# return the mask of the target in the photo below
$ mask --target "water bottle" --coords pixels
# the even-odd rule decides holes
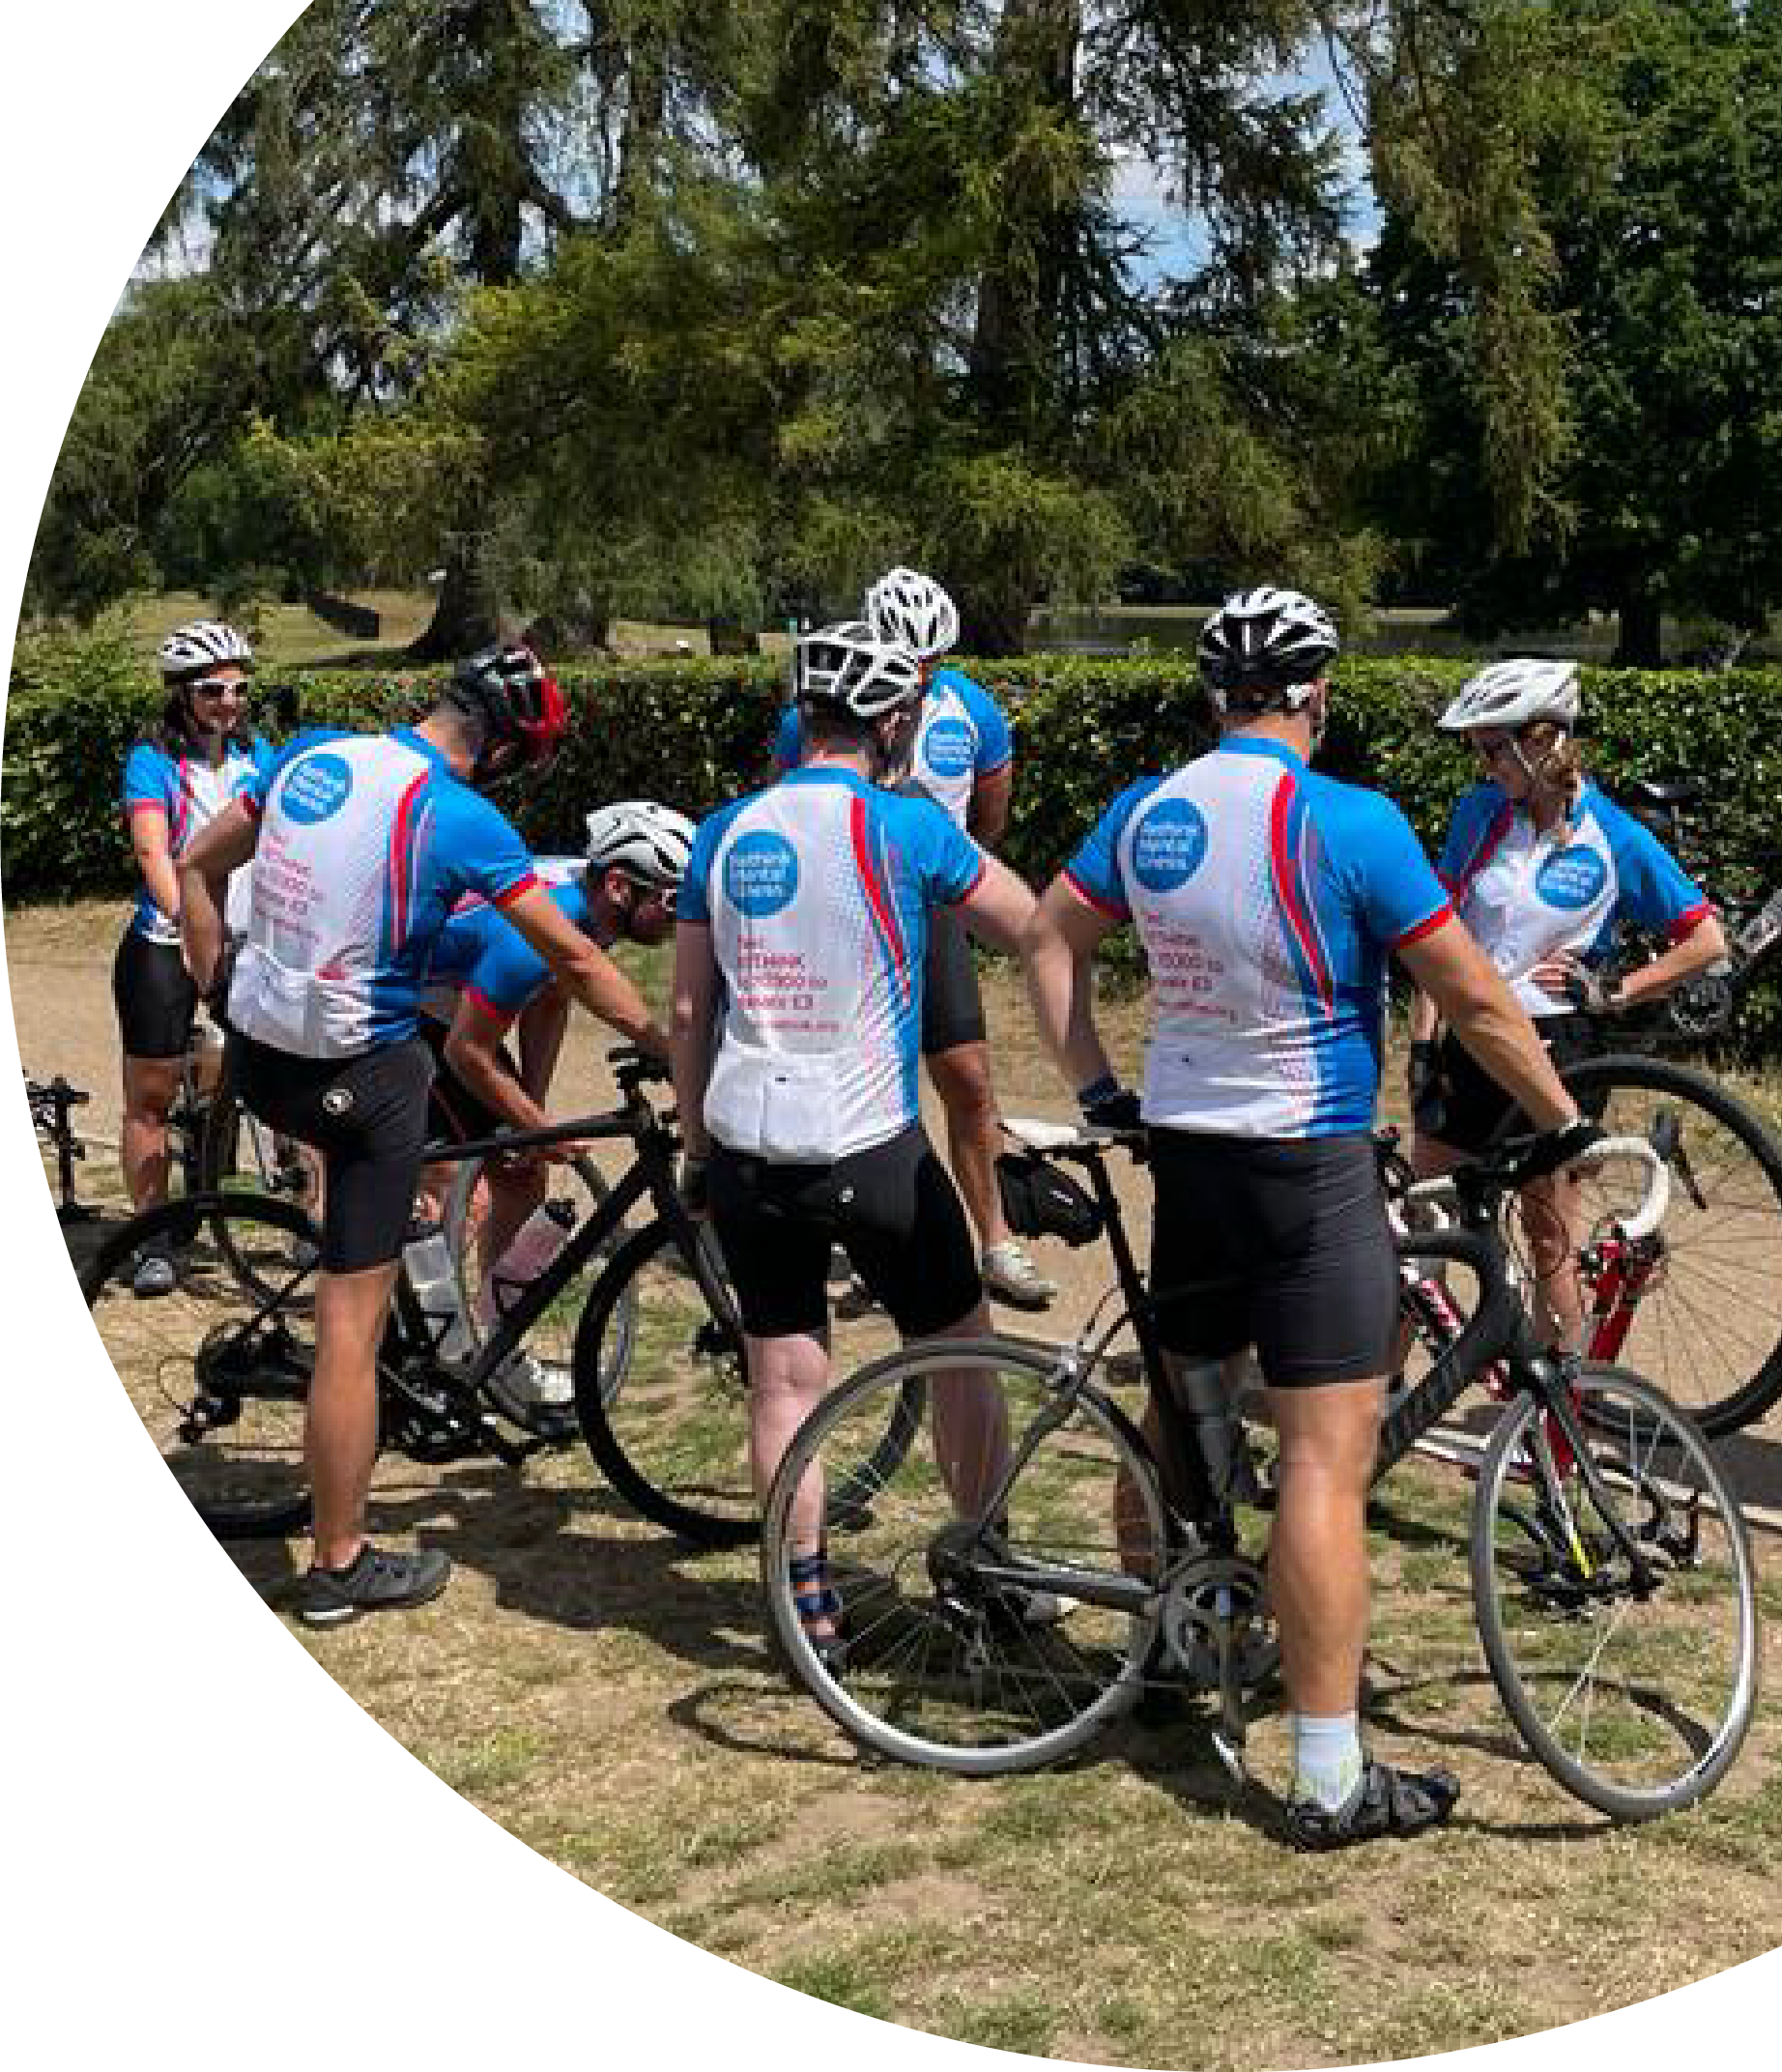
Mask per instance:
[[[1746,926],[1738,938],[1738,946],[1747,960],[1754,959],[1768,950],[1782,934],[1782,887],[1771,894],[1758,913]]]
[[[405,1245],[402,1257],[409,1284],[425,1318],[433,1352],[445,1363],[463,1363],[474,1350],[461,1310],[455,1266],[443,1233],[436,1227]]]
[[[566,1200],[551,1199],[540,1205],[515,1234],[478,1290],[475,1307],[478,1323],[486,1330],[518,1302],[522,1292],[557,1258],[578,1220],[574,1206]]]
[[[1215,1497],[1224,1505],[1255,1501],[1259,1490],[1244,1429],[1234,1414],[1222,1362],[1188,1362],[1177,1368],[1175,1377],[1182,1400],[1196,1434],[1202,1457]]]

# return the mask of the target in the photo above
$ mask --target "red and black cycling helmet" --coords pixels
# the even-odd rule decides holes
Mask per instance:
[[[452,702],[483,719],[490,747],[511,743],[521,751],[520,761],[530,763],[544,762],[555,752],[567,728],[567,705],[560,689],[530,648],[518,644],[490,647],[457,663],[446,694]]]

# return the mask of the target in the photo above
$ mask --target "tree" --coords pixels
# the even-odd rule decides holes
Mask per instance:
[[[1702,616],[1749,629],[1782,599],[1773,541],[1782,526],[1782,10],[1770,0],[1588,0],[1588,5],[1536,10],[1547,38],[1566,38],[1573,62],[1547,66],[1519,91],[1545,110],[1528,130],[1526,166],[1547,261],[1543,300],[1560,364],[1524,371],[1528,384],[1544,388],[1566,432],[1550,443],[1542,489],[1520,524],[1506,523],[1491,456],[1493,428],[1480,404],[1481,312],[1476,281],[1457,250],[1432,244],[1410,209],[1393,201],[1371,273],[1385,337],[1417,418],[1386,504],[1390,525],[1423,541],[1422,564],[1482,627],[1550,622],[1595,609],[1619,614],[1621,662],[1657,666],[1662,614]]]

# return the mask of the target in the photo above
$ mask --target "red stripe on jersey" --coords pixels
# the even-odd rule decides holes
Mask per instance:
[[[1287,823],[1298,790],[1291,775],[1284,775],[1277,787],[1270,808],[1270,840],[1272,871],[1277,901],[1301,950],[1327,1014],[1334,1008],[1334,986],[1308,913],[1297,857],[1292,854],[1287,838]]]
[[[909,990],[907,960],[888,890],[881,881],[867,842],[866,800],[857,794],[850,800],[849,832],[857,872],[872,915],[885,948],[900,997],[907,1000]]]

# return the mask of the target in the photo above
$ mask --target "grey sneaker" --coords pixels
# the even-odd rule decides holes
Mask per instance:
[[[177,1272],[172,1258],[165,1251],[145,1249],[135,1254],[131,1282],[132,1294],[139,1299],[151,1299],[171,1294],[177,1287]]]
[[[366,1543],[345,1568],[311,1568],[301,1581],[297,1616],[311,1626],[340,1625],[366,1611],[417,1607],[430,1601],[445,1590],[452,1568],[448,1557],[437,1549],[396,1554]]]
[[[1038,1310],[1049,1307],[1058,1293],[1057,1285],[1040,1274],[1021,1243],[1012,1238],[985,1250],[979,1265],[986,1293],[993,1299],[1026,1310]]]

